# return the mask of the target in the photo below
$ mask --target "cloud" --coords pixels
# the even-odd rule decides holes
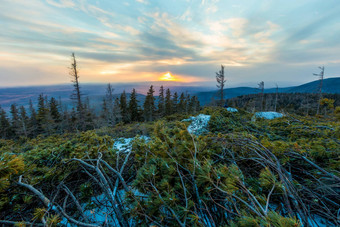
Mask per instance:
[[[333,21],[337,19],[340,19],[340,15],[338,10],[337,10],[330,13],[325,14],[319,18],[315,19],[311,23],[299,27],[288,36],[284,41],[286,43],[293,43],[309,38],[309,37],[317,34],[328,25]]]
[[[138,2],[144,4],[148,4],[150,3],[146,0],[135,0]]]
[[[230,77],[235,76],[231,81],[236,83],[237,80],[256,80],[255,76],[264,80],[273,80],[287,74],[293,75],[295,70],[300,75],[303,71],[303,67],[309,68],[321,64],[334,64],[339,61],[340,45],[337,38],[340,34],[337,14],[339,7],[331,3],[324,4],[300,2],[296,4],[284,2],[274,3],[269,1],[261,4],[256,1],[249,1],[249,5],[239,3],[235,5],[233,1],[204,0],[200,1],[186,0],[161,1],[129,0],[122,2],[74,0],[55,0],[37,1],[4,0],[0,6],[0,27],[3,32],[0,38],[0,75],[15,75],[16,80],[29,84],[30,78],[37,83],[44,73],[52,75],[51,81],[65,81],[65,72],[69,63],[70,52],[76,52],[84,82],[95,81],[156,79],[162,73],[169,71],[182,77],[214,81],[214,72],[218,70],[220,64],[225,64]],[[309,12],[315,12],[316,8],[319,13],[309,16]],[[19,64],[24,70],[15,69]],[[309,78],[309,73],[300,78]],[[332,73],[339,69],[334,66]],[[26,79],[20,80],[20,75]],[[289,76],[290,80],[295,76]]]
[[[63,8],[71,8],[75,6],[75,3],[71,0],[46,0],[47,3],[56,7]]]

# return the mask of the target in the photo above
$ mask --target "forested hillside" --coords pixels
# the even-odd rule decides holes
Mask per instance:
[[[241,108],[243,108],[248,111],[275,111],[293,113],[301,115],[315,115],[317,111],[318,103],[320,104],[318,94],[300,93],[265,93],[262,100],[262,94],[255,94],[239,96],[234,98],[228,99],[227,103],[231,106]],[[323,94],[321,99],[320,112],[322,114],[329,114],[333,112],[335,107],[340,106],[340,94]]]
[[[340,140],[340,112],[336,111],[324,116],[306,117],[290,114],[271,120],[256,118],[250,113],[242,110],[238,111],[215,107],[209,107],[200,111],[201,115],[189,118],[190,114],[177,114],[142,123],[135,122],[76,133],[67,133],[59,135],[41,135],[36,138],[15,140],[0,139],[1,170],[0,186],[0,223],[41,226],[45,224],[49,226],[67,225],[72,226],[270,226],[336,226],[339,222],[339,206],[340,196],[338,186],[340,182],[339,168]],[[197,131],[187,130],[189,124],[192,129],[198,129],[206,125],[204,130]]]
[[[189,94],[173,92],[169,88],[165,90],[161,85],[157,99],[154,94],[155,90],[151,85],[146,95],[141,98],[134,88],[130,94],[124,92],[119,95],[114,95],[112,86],[108,84],[105,96],[96,102],[99,109],[95,110],[89,103],[89,97],[84,98],[81,92],[79,92],[79,98],[73,98],[73,103],[72,108],[67,108],[61,100],[40,94],[37,101],[37,107],[34,106],[32,101],[30,100],[28,109],[24,105],[18,106],[15,102],[10,105],[10,111],[6,111],[0,107],[0,137],[6,139],[22,139],[33,138],[39,135],[49,135],[83,131],[105,127],[111,127],[118,124],[125,124],[133,122],[142,122],[153,121],[172,114],[196,114],[200,109],[200,104],[196,96],[192,96]]]
[[[319,90],[320,80],[314,81],[297,86],[288,87],[266,88],[264,87],[263,93],[289,93],[291,94],[300,93],[317,94]],[[257,87],[237,87],[235,88],[228,88],[224,89],[225,98],[230,99],[240,96],[251,95],[255,95],[261,93],[261,90]],[[340,94],[340,78],[338,77],[336,78],[328,78],[323,80],[322,91],[328,94]],[[196,94],[199,100],[202,105],[211,105],[219,99],[216,91],[205,91]]]

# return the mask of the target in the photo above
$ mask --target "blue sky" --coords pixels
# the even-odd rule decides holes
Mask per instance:
[[[338,0],[309,1],[247,0],[173,0],[169,1],[157,0],[131,0],[123,1],[95,0],[91,1],[81,0],[0,0],[0,86],[16,86],[69,83],[68,67],[71,53],[75,52],[79,65],[79,69],[82,82],[140,82],[159,80],[163,74],[169,72],[179,81],[200,84],[213,85],[215,73],[223,63],[226,67],[226,73],[229,87],[241,85],[256,85],[258,81],[265,81],[265,85],[272,88],[277,82],[279,86],[293,85],[315,80],[313,73],[319,73],[318,66],[325,65],[325,77],[340,77],[340,5]]]

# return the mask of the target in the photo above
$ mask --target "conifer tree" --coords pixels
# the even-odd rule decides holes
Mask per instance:
[[[129,121],[128,111],[127,104],[127,100],[125,90],[124,90],[120,97],[120,108],[122,116],[122,120],[124,123],[128,123]]]
[[[114,102],[113,111],[114,118],[116,123],[118,123],[122,121],[122,116],[120,107],[120,103],[118,98],[116,98]]]
[[[169,88],[166,90],[165,105],[165,115],[170,115],[172,112],[172,102],[170,89]]]
[[[146,97],[145,100],[143,107],[144,107],[144,117],[145,121],[152,121],[154,120],[155,112],[155,103],[153,94],[154,92],[153,86],[151,85],[149,89]]]
[[[178,111],[178,95],[176,91],[173,96],[172,105],[172,113],[177,113]]]
[[[95,115],[93,109],[91,107],[89,97],[86,97],[84,107],[83,105],[84,126],[80,128],[82,129],[80,130],[91,130],[95,128],[94,119],[95,119]]]
[[[182,92],[179,99],[178,110],[179,113],[185,113],[186,111],[186,99],[184,93]]]
[[[37,116],[38,134],[43,133],[45,132],[45,128],[47,125],[47,120],[48,110],[45,104],[45,96],[44,98],[43,94],[40,94],[38,98],[38,109]]]
[[[70,120],[71,122],[70,118],[70,114],[68,110],[66,109],[68,108],[63,108],[63,110],[61,114],[61,121],[59,125],[60,125],[60,131],[64,133],[64,132],[71,131]]]
[[[132,122],[137,121],[140,119],[138,108],[138,103],[136,90],[134,89],[133,89],[131,94],[130,97],[128,109],[129,114],[129,118]]]
[[[195,100],[195,111],[196,113],[200,111],[200,104],[199,100],[197,96],[194,96]]]
[[[185,112],[187,113],[191,113],[192,112],[192,108],[191,110],[189,106],[191,101],[190,94],[187,94],[185,104],[186,102],[186,107]]]
[[[0,134],[1,138],[6,139],[10,138],[11,134],[10,122],[9,122],[6,111],[0,107]]]
[[[14,133],[15,137],[19,137],[20,123],[18,110],[16,104],[12,104],[10,108],[11,118],[11,124],[12,132]]]
[[[35,137],[38,133],[38,125],[37,114],[35,108],[34,108],[32,100],[30,100],[29,103],[29,111],[30,115],[28,125],[28,133],[31,137]]]
[[[72,132],[76,131],[77,129],[77,110],[76,112],[75,108],[72,108],[72,109],[70,113],[68,124],[69,127],[68,128],[69,131]]]
[[[101,116],[100,116],[103,120],[105,122],[104,124],[105,126],[108,125],[108,116],[107,118],[108,114],[108,110],[107,105],[106,98],[103,98],[103,102],[102,107]]]
[[[160,117],[164,117],[165,115],[165,104],[164,89],[163,84],[160,88],[159,92],[158,103],[158,116]]]
[[[54,97],[52,97],[49,102],[49,114],[52,130],[54,131],[58,130],[60,122],[61,122],[61,115],[59,111],[59,105],[57,101]]]
[[[190,113],[194,113],[194,114],[198,112],[200,108],[199,100],[198,100],[197,96],[192,96],[190,100],[190,102],[188,106],[189,112]]]
[[[49,105],[50,111],[50,115],[51,115],[53,120],[55,121],[53,122],[59,123],[61,119],[61,116],[59,112],[59,105],[56,99],[52,97],[50,100]]]
[[[28,132],[27,128],[28,128],[29,117],[27,116],[26,109],[25,110],[24,106],[21,106],[19,110],[19,115],[21,126],[21,134],[26,137],[28,137]]]

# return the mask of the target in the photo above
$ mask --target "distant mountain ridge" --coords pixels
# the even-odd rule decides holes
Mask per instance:
[[[5,88],[0,88],[0,106],[6,110],[9,110],[10,105],[14,103],[27,107],[30,99],[36,104],[38,95],[42,93],[49,97],[54,97],[61,100],[64,105],[72,106],[72,102],[70,99],[73,89],[72,84],[66,84],[62,85],[38,86]],[[154,95],[158,96],[160,84],[164,84],[164,88],[170,88],[172,93],[176,92],[179,93],[183,92],[197,96],[202,105],[205,105],[209,103],[214,99],[218,99],[217,90],[212,90],[212,88],[201,86],[184,86],[181,84],[170,84],[158,82],[154,88],[155,92]],[[105,94],[107,84],[81,84],[82,91],[84,95],[89,97],[90,103],[95,109],[99,109]],[[154,82],[147,82],[140,84],[113,84],[117,96],[124,90],[129,94],[133,88],[136,88],[138,94],[138,98],[141,104],[149,87]],[[319,80],[314,81],[297,86],[279,88],[279,93],[316,93],[319,85]],[[243,95],[260,93],[257,88],[248,87],[224,88],[225,98],[227,99]],[[324,79],[323,84],[323,93],[340,93],[340,77],[332,78]],[[274,93],[277,88],[270,88],[265,89],[265,93]]]
[[[280,88],[278,89],[279,93],[317,93],[319,86],[319,80],[314,81],[297,86],[288,87]],[[237,87],[235,88],[230,88],[224,89],[225,98],[227,99],[232,98],[243,95],[254,94],[259,93],[259,89],[250,87]],[[323,86],[322,91],[323,93],[340,94],[340,76],[335,78],[328,78],[323,80]],[[196,94],[202,105],[206,105],[213,100],[219,100],[218,94],[218,90],[213,90],[215,91],[200,92]],[[275,93],[277,88],[269,88],[264,91],[266,93]]]

